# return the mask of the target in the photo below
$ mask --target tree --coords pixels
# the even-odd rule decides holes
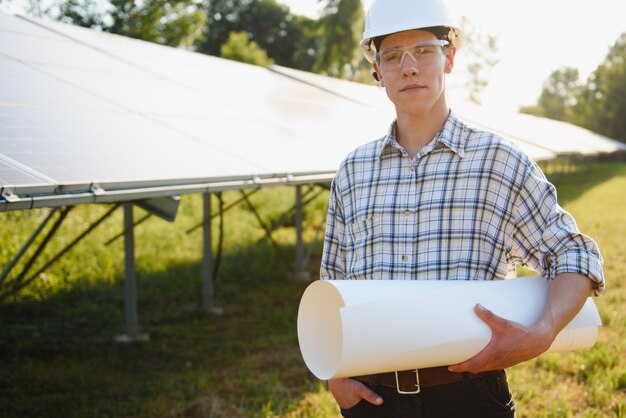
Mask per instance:
[[[92,28],[97,27],[104,31],[171,46],[191,47],[202,37],[202,29],[207,21],[199,0],[176,0],[172,1],[158,0],[146,0],[142,1],[126,0],[110,0],[106,9],[102,8],[97,0],[64,0],[58,6],[58,12],[54,12],[52,8],[48,9],[46,13],[59,20],[78,25]]]
[[[28,0],[25,6],[25,10],[27,14],[38,17],[42,17],[48,15],[52,7],[47,5],[44,5],[42,1],[38,0]]]
[[[465,83],[468,93],[468,99],[477,104],[481,104],[480,95],[484,89],[488,86],[488,75],[490,71],[499,61],[497,58],[497,37],[493,35],[483,33],[464,16],[461,20],[461,26],[463,29],[463,43],[461,51],[466,55],[466,72],[470,78]]]
[[[610,49],[605,59],[590,76],[578,96],[578,100],[573,109],[575,117],[573,122],[607,136],[626,142],[626,32],[621,34],[615,43]]]
[[[95,0],[67,0],[59,5],[59,15],[57,19],[64,22],[89,28],[104,28],[105,11],[101,10]]]
[[[110,32],[171,46],[192,46],[199,37],[206,21],[206,17],[198,2],[194,0],[177,0],[173,1],[157,0],[147,0],[140,2],[132,0],[109,0],[112,7],[110,14],[112,22],[105,30]]]
[[[230,33],[243,31],[247,32],[250,39],[255,41],[277,64],[305,70],[311,70],[319,44],[316,21],[302,16],[295,16],[291,14],[288,7],[277,3],[276,0],[207,0],[205,7],[207,22],[204,32],[204,40],[198,43],[198,51],[213,55],[220,55],[221,46],[226,42]]]
[[[364,20],[364,14],[361,0],[328,0],[321,18],[322,36],[318,60],[314,67],[315,71],[342,78],[353,75],[363,59],[359,47],[360,37]]]
[[[599,65],[589,77],[584,85],[578,81],[578,70],[573,68],[564,68],[553,72],[544,84],[542,92],[536,105],[521,108],[520,111],[537,115],[570,122],[610,137],[626,142],[626,33],[623,33],[610,49],[603,63]]]
[[[320,25],[318,21],[304,16],[294,15],[292,20],[293,29],[290,30],[289,37],[293,42],[293,52],[290,63],[280,63],[286,66],[312,72],[316,61],[321,44],[320,35]]]
[[[520,108],[520,112],[549,118],[564,121],[571,121],[574,117],[572,110],[577,101],[576,97],[579,93],[581,86],[578,69],[570,67],[566,67],[556,70],[551,73],[548,79],[544,82],[542,91],[537,103],[533,105]]]
[[[247,32],[241,31],[243,32],[231,32],[226,43],[223,44],[221,48],[220,55],[224,58],[255,65],[267,67],[275,62],[271,59],[267,55],[259,46],[255,41],[251,41]]]

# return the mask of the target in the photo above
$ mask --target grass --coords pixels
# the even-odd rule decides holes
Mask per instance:
[[[17,297],[0,302],[0,417],[222,417],[323,418],[339,416],[331,395],[306,369],[298,351],[295,324],[298,302],[306,285],[289,280],[289,270],[256,223],[253,214],[242,204],[226,214],[224,252],[216,285],[216,305],[225,310],[221,318],[200,313],[201,232],[184,233],[201,219],[201,199],[197,196],[185,196],[174,224],[152,218],[135,229],[140,329],[150,335],[150,343],[118,344],[113,338],[124,331],[123,304],[123,251],[121,239],[106,247],[104,243],[122,228],[121,212],[115,214]],[[626,163],[597,165],[557,179],[560,203],[576,217],[580,229],[597,240],[604,254],[608,293],[596,301],[604,323],[596,347],[580,352],[544,355],[508,370],[520,417],[626,417],[626,278],[626,173]],[[18,213],[0,213],[0,266],[5,266],[47,212],[38,210]],[[74,209],[46,254],[53,254],[107,209],[102,207],[82,206]],[[293,203],[293,188],[264,189],[252,197],[265,220],[276,219]],[[306,209],[305,240],[311,241],[325,209],[327,195],[322,195]],[[293,222],[289,222],[274,234],[284,253],[291,257],[294,243]],[[312,277],[318,274],[320,244],[309,267]],[[233,202],[239,194],[227,191],[223,199]]]

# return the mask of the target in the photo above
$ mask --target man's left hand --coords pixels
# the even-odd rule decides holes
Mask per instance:
[[[466,361],[449,367],[451,372],[463,372],[478,373],[484,371],[503,369],[536,357],[548,349],[552,343],[555,337],[550,327],[538,324],[532,327],[528,327],[518,323],[504,319],[478,304],[475,308],[476,315],[492,329],[492,337],[487,346],[478,354]]]
[[[544,311],[536,324],[529,327],[503,318],[486,309],[480,305],[475,305],[475,311],[478,317],[486,323],[492,330],[492,337],[487,346],[477,355],[466,361],[449,367],[449,371],[479,373],[477,372],[503,369],[536,357],[548,349],[558,334],[572,319],[581,309],[592,290],[592,281],[586,276],[575,273],[561,273],[555,277],[550,285],[547,302]]]

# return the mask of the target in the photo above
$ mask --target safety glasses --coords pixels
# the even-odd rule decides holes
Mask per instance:
[[[449,41],[436,39],[422,42],[406,47],[391,48],[382,50],[375,55],[375,60],[383,71],[388,70],[396,70],[401,68],[403,64],[405,55],[409,55],[417,64],[425,64],[429,63],[437,58],[444,47],[448,45]]]

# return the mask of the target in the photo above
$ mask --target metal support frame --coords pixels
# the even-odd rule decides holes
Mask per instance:
[[[20,275],[16,278],[13,288],[1,294],[0,299],[1,300],[16,292],[33,281],[38,277],[57,261],[66,253],[77,244],[107,218],[108,218],[119,205],[114,205],[113,207],[92,224],[84,231],[67,245],[27,279],[25,280],[26,275],[37,259],[60,227],[72,207],[66,207],[62,209],[60,215],[55,222],[26,264]],[[2,278],[3,280],[28,248],[34,241],[37,236],[42,233],[45,225],[50,219],[52,215],[52,212],[42,223],[26,243],[22,249],[10,264],[11,269],[4,269]]]
[[[39,270],[33,275],[26,279],[25,278],[29,271],[58,230],[62,224],[72,207],[66,207],[61,210],[60,216],[55,221],[50,229],[46,234],[26,263],[21,272],[16,278],[11,281],[8,290],[4,291],[0,294],[0,301],[5,299],[17,293],[33,281],[50,265],[57,259],[55,258],[43,268]],[[6,278],[22,256],[33,243],[36,237],[43,231],[45,223],[52,217],[49,215],[26,243],[22,249],[9,265],[12,268],[7,268],[3,273],[2,280]]]
[[[223,210],[224,213],[230,209],[234,207],[246,199],[244,197],[240,197],[240,198],[224,207]],[[203,219],[203,221],[186,230],[187,234],[191,233],[206,224],[206,220]],[[261,190],[262,189],[258,188],[246,194],[248,198]],[[219,212],[210,214],[210,220],[218,216]],[[211,193],[206,193],[209,194]]]
[[[139,334],[137,302],[136,277],[134,249],[133,203],[124,203],[124,238],[125,260],[125,310],[126,334],[115,337],[118,342],[125,342],[146,341],[150,338],[145,334]]]
[[[118,239],[124,236],[125,234],[125,230],[123,230],[123,231],[117,234],[105,242],[105,246],[109,246]],[[136,227],[152,217],[152,214],[148,213],[138,220],[133,222],[133,228]]]
[[[213,305],[213,296],[214,296],[212,267],[212,251],[211,228],[211,193],[203,193],[203,253],[202,276],[202,310],[209,313]]]
[[[304,266],[306,266],[316,246],[323,228],[324,227],[327,215],[327,209],[324,213],[324,216],[322,222],[317,226],[314,238],[310,245],[308,250],[304,258],[303,262]]]
[[[326,218],[326,210],[324,216],[324,221],[321,222],[316,229],[313,241],[310,244],[305,255],[304,252],[304,244],[302,234],[303,230],[302,225],[303,215],[302,211],[304,207],[310,203],[315,199],[323,192],[324,186],[319,184],[311,185],[308,190],[302,195],[301,186],[297,186],[296,191],[296,203],[292,209],[296,211],[295,219],[296,227],[296,271],[293,278],[297,281],[310,281],[310,274],[305,269],[316,246]],[[317,192],[313,194],[314,186],[323,188]],[[308,197],[311,194],[314,196]]]
[[[272,223],[271,227],[264,222],[256,209],[252,204],[243,190],[240,192],[248,206],[255,216],[259,225],[265,230],[265,236],[276,249],[278,254],[285,263],[290,268],[290,277],[297,281],[310,281],[310,275],[305,269],[309,259],[317,242],[322,225],[317,228],[314,240],[310,245],[308,251],[304,254],[303,230],[302,226],[303,216],[303,208],[319,196],[323,191],[314,192],[316,185],[324,189],[323,185],[313,184],[303,193],[301,185],[295,186],[295,202],[277,221]],[[274,231],[288,222],[291,213],[294,213],[296,233],[295,258],[294,264],[286,257],[282,249],[275,241],[271,235]]]
[[[304,249],[302,233],[303,234],[302,222],[303,218],[303,210],[302,187],[298,184],[295,188],[295,221],[296,233],[295,256],[295,265],[293,279],[297,281],[310,281],[310,276],[309,272],[305,270]]]
[[[36,229],[26,242],[22,247],[18,253],[4,269],[0,275],[0,285],[3,282],[28,249],[43,230],[47,223],[52,219],[53,215],[57,212],[58,208],[53,208],[46,217]]]
[[[271,228],[265,223],[257,210],[249,199],[245,192],[242,189],[240,192],[245,201],[249,208],[256,218],[256,219],[259,224],[265,231],[265,235],[270,242],[274,247],[281,258],[293,273],[293,271],[290,260],[286,256],[281,248],[272,236],[272,233],[275,228]]]
[[[214,306],[213,268],[211,228],[211,221],[212,217],[211,210],[211,193],[203,193],[203,253],[202,276],[202,302],[201,309],[206,313],[217,315],[221,315],[223,310]]]
[[[276,248],[278,254],[290,268],[293,279],[307,282],[310,278],[305,268],[316,244],[322,225],[317,228],[314,240],[305,255],[303,237],[303,208],[317,197],[321,192],[313,193],[316,184],[312,184],[303,194],[302,185],[295,185],[295,204],[270,226],[265,223],[249,199],[251,195],[259,191],[259,187],[248,193],[240,189],[241,198],[235,202],[228,205],[227,210],[244,200],[264,230],[267,238]],[[125,334],[117,337],[118,342],[148,341],[150,336],[139,333],[139,327],[137,303],[137,290],[134,245],[134,227],[149,219],[149,214],[137,222],[133,220],[133,202],[123,203],[124,212],[125,286]],[[206,191],[203,195],[203,222],[187,231],[188,234],[202,225],[203,229],[202,308],[204,312],[220,316],[224,311],[214,306],[213,265],[211,230],[211,219],[217,215],[211,213],[211,193]],[[0,301],[19,289],[20,282],[25,285],[35,279],[113,213],[121,204],[117,203],[35,273],[26,280],[24,278],[30,268],[59,228],[72,206],[61,209],[61,214],[29,260],[18,278],[17,288],[0,294]],[[294,268],[291,268],[291,263],[272,236],[272,232],[287,223],[291,213],[295,213],[296,242]],[[4,281],[38,236],[42,234],[46,225],[58,210],[53,209],[28,240],[19,252],[0,275],[0,284]],[[119,238],[121,234],[109,240],[107,245]]]
[[[288,223],[290,219],[290,215],[296,210],[296,202],[292,206],[282,214],[278,220],[272,223],[271,232],[272,232],[283,226]],[[308,189],[302,193],[301,198],[302,199],[301,206],[303,208],[313,201],[316,197],[320,195],[323,191],[318,191],[317,193],[313,193],[314,189],[314,185],[310,185]],[[313,194],[313,196],[309,195]]]

